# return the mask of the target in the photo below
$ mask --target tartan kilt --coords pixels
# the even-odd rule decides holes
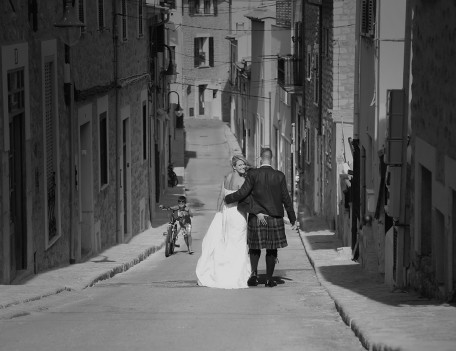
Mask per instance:
[[[268,225],[266,226],[259,226],[257,222],[257,217],[249,213],[247,231],[247,243],[249,248],[254,249],[273,249],[282,248],[288,246],[285,231],[283,218],[267,217],[266,218]]]

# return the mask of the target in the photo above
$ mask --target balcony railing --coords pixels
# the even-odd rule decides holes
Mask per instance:
[[[278,83],[283,87],[300,86],[302,85],[302,81],[301,60],[291,55],[280,57],[278,59]]]

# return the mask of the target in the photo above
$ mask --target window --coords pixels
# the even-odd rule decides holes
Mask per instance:
[[[78,17],[81,23],[86,24],[86,22],[85,17],[86,19],[85,12],[85,0],[79,0]],[[81,33],[85,33],[86,31],[86,26],[82,26],[84,27],[81,27]]]
[[[311,46],[309,45],[307,46],[306,61],[306,76],[309,81],[311,79],[312,67],[312,55]]]
[[[314,103],[318,105],[320,101],[320,71],[319,56],[317,52],[314,56]]]
[[[310,129],[311,128],[307,127],[305,129],[305,159],[308,164],[312,163],[311,162],[311,145],[310,141],[311,137],[310,133]]]
[[[199,85],[199,89],[198,94],[199,92],[199,115],[204,115],[205,113],[205,93],[206,85]]]
[[[324,27],[322,33],[322,57],[328,57],[329,55],[330,46],[329,29],[328,27]]]
[[[99,31],[103,31],[105,27],[104,7],[104,0],[98,0],[98,29]]]
[[[373,38],[375,34],[376,7],[376,0],[362,0],[361,11],[361,34],[368,37]]]
[[[121,16],[122,20],[121,22],[122,36],[122,40],[125,41],[128,39],[128,35],[127,31],[128,27],[127,16],[127,0],[122,0],[121,3]]]
[[[56,116],[57,107],[56,104],[56,68],[54,55],[44,56],[43,71],[43,84],[44,138],[44,162],[45,172],[44,170],[46,205],[46,216],[45,235],[46,245],[52,244],[60,236],[59,232],[58,217],[59,201],[58,162],[58,122]]]
[[[198,37],[194,39],[194,67],[214,67],[214,46],[213,37]]]
[[[38,7],[37,0],[29,0],[28,3],[28,15],[29,21],[34,32],[35,30],[35,33],[38,29]],[[11,5],[14,12],[15,12],[15,8],[12,2],[10,0],[10,5]]]
[[[99,140],[100,146],[99,144],[100,150],[100,188],[102,188],[108,184],[108,138],[107,115],[107,111],[103,111],[103,112],[99,114]]]
[[[217,0],[189,0],[189,15],[212,15],[216,16],[217,14]]]
[[[144,36],[144,32],[143,15],[143,8],[144,10],[143,4],[143,0],[138,0],[138,37],[142,37]]]
[[[143,101],[142,106],[142,116],[143,130],[142,128],[143,136],[143,160],[147,160],[147,130],[148,132],[147,123],[147,106],[146,101]]]

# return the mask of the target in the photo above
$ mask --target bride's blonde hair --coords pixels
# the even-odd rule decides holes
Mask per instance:
[[[234,167],[237,163],[239,161],[243,161],[246,166],[246,171],[247,171],[251,168],[252,168],[251,164],[249,163],[245,157],[241,154],[236,154],[238,155],[234,155],[231,159],[231,165]]]

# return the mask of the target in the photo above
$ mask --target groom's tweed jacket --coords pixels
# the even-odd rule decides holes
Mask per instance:
[[[254,214],[263,213],[273,217],[280,218],[284,217],[284,206],[286,210],[291,224],[295,224],[296,217],[288,191],[285,176],[282,172],[275,170],[269,166],[263,166],[258,168],[249,170],[246,175],[246,179],[242,187],[234,193],[228,195],[224,198],[227,204],[234,202],[243,200],[250,195],[249,208],[248,212]]]

